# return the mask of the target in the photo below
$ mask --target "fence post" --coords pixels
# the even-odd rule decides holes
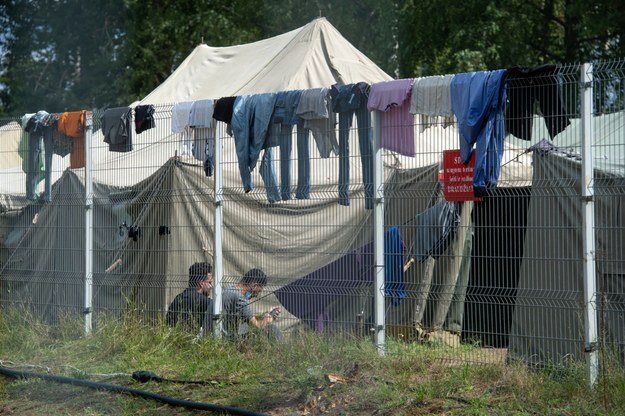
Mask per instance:
[[[223,197],[222,193],[223,183],[223,166],[222,162],[223,156],[223,145],[222,138],[216,133],[220,131],[215,127],[216,135],[214,156],[214,170],[215,174],[214,193],[214,228],[213,277],[214,281],[213,290],[213,318],[220,318],[222,310],[222,289],[223,267],[222,238],[223,216]],[[213,333],[217,338],[221,337],[222,332],[221,327],[222,323],[222,319],[217,319],[214,323]]]
[[[85,121],[84,125],[85,135],[84,139],[85,161],[85,265],[84,308],[83,312],[85,316],[85,335],[91,334],[92,329],[92,325],[93,265],[93,194],[92,157],[92,112],[85,110]]]
[[[382,154],[382,150],[380,147],[380,121],[381,119],[379,111],[372,111],[372,127],[374,162],[374,227],[374,254],[375,268],[374,287],[375,307],[374,311],[375,315],[375,344],[380,354],[384,356],[385,342],[385,313],[384,282],[384,198],[383,182],[384,172]]]
[[[597,338],[596,284],[595,244],[594,225],[594,209],[593,157],[592,153],[593,135],[592,123],[593,119],[593,64],[586,63],[581,66],[581,101],[582,135],[582,179],[581,188],[583,216],[583,246],[584,280],[585,332],[585,348],[588,377],[590,386],[594,387],[596,383],[598,370]]]

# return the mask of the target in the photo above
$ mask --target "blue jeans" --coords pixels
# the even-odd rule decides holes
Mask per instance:
[[[268,202],[272,203],[280,200],[280,194],[276,180],[274,167],[273,160],[273,155],[272,148],[270,147],[264,150],[263,156],[261,161],[260,170],[260,174],[263,181],[265,185],[267,196]]]
[[[274,137],[269,137],[268,140],[269,145],[280,145],[280,192],[282,200],[291,200],[291,166],[292,140],[292,129],[293,125],[297,125],[298,168],[298,183],[296,193],[296,197],[300,199],[305,199],[309,198],[310,192],[310,159],[308,144],[308,130],[304,128],[304,120],[295,113],[298,106],[302,92],[301,90],[295,90],[291,91],[278,92],[272,117],[272,123],[279,125],[279,133]]]
[[[239,169],[244,191],[249,193],[253,188],[251,173],[256,165],[267,138],[270,123],[275,101],[277,95],[268,93],[249,96],[241,96],[237,97],[234,104],[231,128],[234,137]],[[261,177],[265,178],[272,164],[265,163],[265,175],[261,170]],[[266,152],[263,158],[267,161],[271,154]]]
[[[300,120],[297,124],[297,143],[298,177],[296,192],[296,198],[301,199],[306,199],[310,198],[310,162],[309,139],[309,130],[304,128],[304,121]],[[292,143],[292,132],[293,126],[290,124],[281,124],[281,128],[279,137],[280,153],[280,191],[282,200],[291,200],[291,165]]]
[[[38,197],[36,192],[37,186],[40,180],[40,157],[44,156],[45,170],[45,179],[44,198],[46,202],[51,202],[52,168],[53,146],[53,137],[51,129],[55,127],[39,127],[36,132],[29,133],[28,171],[26,181],[26,193],[27,199],[33,202],[37,201]]]
[[[333,111],[338,113],[339,127],[339,205],[349,205],[349,188],[350,176],[349,153],[349,134],[355,115],[358,126],[358,134],[365,194],[365,209],[373,209],[373,151],[370,113],[367,108],[368,86],[362,82],[357,84],[339,85],[332,86]]]

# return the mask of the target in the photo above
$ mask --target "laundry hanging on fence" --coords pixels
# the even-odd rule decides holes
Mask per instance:
[[[414,157],[416,153],[414,130],[414,116],[409,112],[410,106],[410,101],[414,79],[401,79],[372,84],[368,99],[367,108],[371,110],[381,111],[380,145],[383,148],[407,156]]]
[[[146,105],[137,105],[134,110],[135,114],[134,125],[135,123],[135,130],[136,134],[139,134],[146,130],[154,128],[156,125],[155,121],[154,116],[155,109],[153,105],[150,104]]]
[[[455,124],[454,115],[451,106],[451,82],[454,76],[452,75],[445,75],[443,76],[431,76],[420,78],[416,78],[414,81],[411,98],[410,109],[411,113],[418,115],[418,119],[417,123],[421,132],[434,125],[439,124],[445,128]]]
[[[302,94],[301,90],[277,92],[271,123],[278,129],[271,129],[265,147],[269,147],[276,142],[279,147],[280,161],[280,193],[282,201],[291,199],[291,170],[292,134],[293,126],[297,126],[297,150],[298,172],[298,186],[296,194],[299,198],[309,198],[310,180],[310,157],[308,149],[308,132],[304,127],[304,121],[296,112]]]
[[[271,119],[277,95],[273,93],[267,93],[237,97],[234,103],[231,128],[234,138],[240,176],[242,181],[244,191],[248,194],[253,188],[251,173],[255,168],[269,132]],[[275,179],[271,154],[270,148],[265,148],[260,168],[260,175],[264,182],[269,203],[279,201],[280,196]]]
[[[192,104],[193,106],[193,101],[187,101],[183,102],[178,102],[173,105],[171,117],[171,130],[173,133],[182,134],[179,143],[179,155],[182,156],[192,154],[192,136],[189,124],[189,120]]]
[[[456,74],[451,83],[451,99],[452,109],[458,121],[459,138],[462,163],[467,164],[475,144],[476,159],[473,178],[474,195],[480,197],[485,196],[487,188],[494,188],[499,177],[505,137],[504,114],[506,98],[505,70],[497,70]]]
[[[533,117],[535,113],[542,114],[551,138],[553,138],[571,123],[566,111],[560,83],[557,77],[557,66],[547,64],[531,68],[515,66],[508,69],[506,75],[508,87],[508,106],[506,114],[506,132],[524,140],[531,140]]]
[[[58,131],[73,140],[73,149],[70,155],[70,169],[84,168],[86,164],[85,155],[85,110],[79,111],[65,112],[60,115],[57,124]]]
[[[353,84],[334,84],[331,89],[330,94],[332,101],[332,111],[338,114],[339,146],[339,176],[338,181],[339,205],[350,205],[349,194],[350,175],[349,158],[349,133],[355,116],[358,127],[358,136],[365,194],[365,209],[373,209],[373,150],[370,113],[367,108],[367,104],[370,86],[363,82]]]
[[[192,154],[198,161],[202,162],[205,173],[208,177],[212,176],[214,168],[215,129],[213,121],[214,105],[213,100],[209,99],[199,100],[194,101],[191,107],[189,117],[189,126],[193,135]]]
[[[128,152],[133,150],[132,142],[131,129],[132,110],[128,107],[118,107],[105,110],[101,117],[101,127],[104,138],[104,142],[108,144],[110,152]]]

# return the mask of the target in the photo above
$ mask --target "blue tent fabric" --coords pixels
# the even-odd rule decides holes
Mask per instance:
[[[406,297],[403,266],[404,266],[404,244],[401,238],[399,227],[390,227],[385,234],[384,245],[384,262],[385,268],[384,272],[385,290],[385,296],[391,299],[392,304],[396,306],[400,304],[401,300]]]

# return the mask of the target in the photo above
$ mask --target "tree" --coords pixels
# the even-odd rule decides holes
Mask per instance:
[[[415,76],[503,68],[515,65],[532,66],[544,63],[565,63],[622,57],[625,50],[625,18],[622,13],[609,12],[619,7],[613,1],[565,0],[469,0],[459,3],[436,0],[407,0],[400,11],[399,32],[400,43],[399,66],[401,76]],[[618,0],[621,6],[625,6],[625,1]]]
[[[126,42],[124,49],[125,73],[116,86],[127,104],[144,97],[167,78],[198,44],[203,42],[213,46],[226,46],[258,40],[260,36],[258,25],[262,2],[254,0],[185,0],[171,1],[149,0],[125,0],[126,20],[125,18]]]
[[[6,107],[8,99],[8,94],[5,75],[8,56],[9,40],[11,38],[12,28],[12,21],[9,16],[9,5],[4,3],[0,5],[0,29],[0,54],[0,116],[4,116],[6,112]]]
[[[36,2],[25,0],[13,0],[6,3],[6,13],[12,24],[7,44],[8,48],[4,78],[7,88],[6,111],[15,115],[44,109],[51,112],[105,107],[116,103],[116,93],[110,86],[111,80],[118,76],[121,63],[118,58],[123,39],[123,33],[120,26],[123,11],[121,0],[103,0],[96,3],[77,0],[43,0]]]

